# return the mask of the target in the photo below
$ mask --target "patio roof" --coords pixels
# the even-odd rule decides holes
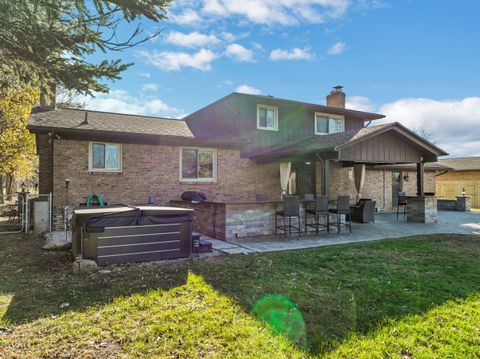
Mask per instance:
[[[297,142],[278,146],[274,148],[258,150],[242,154],[246,157],[255,159],[259,162],[308,156],[317,155],[323,158],[349,162],[376,163],[381,164],[431,162],[436,162],[439,156],[447,155],[447,153],[433,144],[397,122],[367,127],[353,131],[324,135],[315,135]]]

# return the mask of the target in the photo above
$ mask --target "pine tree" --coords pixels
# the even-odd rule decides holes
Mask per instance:
[[[159,34],[159,29],[148,35],[142,23],[143,19],[157,23],[166,18],[165,10],[171,0],[0,0],[0,96],[28,87],[48,90],[53,82],[70,90],[75,90],[83,94],[90,94],[95,91],[100,92],[108,92],[108,87],[101,81],[119,79],[121,73],[131,65],[123,63],[119,60],[105,60],[93,64],[87,57],[97,51],[120,51],[136,45]],[[119,27],[125,23],[131,23],[134,27],[130,34],[122,41]]]

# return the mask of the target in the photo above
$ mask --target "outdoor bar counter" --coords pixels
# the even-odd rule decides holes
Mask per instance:
[[[194,230],[210,237],[221,240],[272,235],[275,231],[274,218],[275,204],[279,204],[284,203],[280,200],[276,201],[269,200],[265,201],[206,201],[199,203],[193,203],[189,201],[178,200],[170,201],[170,205],[177,207],[190,208],[194,210],[195,219],[193,223]],[[303,227],[304,212],[303,211],[304,206],[302,204],[300,208],[301,223]],[[296,219],[292,219],[292,223],[295,223]]]

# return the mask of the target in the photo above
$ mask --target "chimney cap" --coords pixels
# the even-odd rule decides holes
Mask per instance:
[[[340,85],[337,85],[332,88],[336,91],[341,91],[344,87]]]

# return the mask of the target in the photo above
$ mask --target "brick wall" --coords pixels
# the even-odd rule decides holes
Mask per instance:
[[[54,203],[54,226],[61,229],[62,217],[62,208],[65,204],[66,197],[64,179],[68,177],[70,181],[68,196],[68,203],[73,206],[84,203],[88,194],[93,192],[101,195],[108,204],[143,204],[148,202],[148,197],[153,196],[157,197],[157,203],[167,203],[171,200],[179,199],[182,192],[189,190],[197,190],[205,193],[208,199],[219,201],[236,200],[255,200],[256,193],[266,193],[269,199],[280,198],[279,163],[265,164],[257,164],[249,159],[241,158],[238,150],[217,149],[217,183],[184,183],[179,181],[179,159],[180,147],[172,146],[129,144],[122,144],[122,173],[88,173],[88,141],[62,140],[54,140],[54,176],[53,181]]]

